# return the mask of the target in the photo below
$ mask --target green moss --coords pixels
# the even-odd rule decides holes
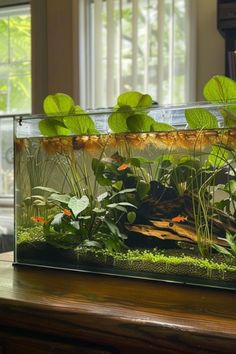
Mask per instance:
[[[218,263],[209,259],[197,258],[183,255],[178,257],[174,256],[168,256],[161,253],[153,253],[149,251],[143,251],[136,250],[132,251],[128,251],[127,253],[113,255],[114,261],[118,260],[131,261],[129,262],[136,261],[148,262],[157,263],[163,263],[167,265],[178,265],[185,264],[191,266],[197,266],[201,268],[212,270],[227,271],[236,271],[236,266],[223,263]]]
[[[25,243],[29,243],[37,241],[45,241],[43,232],[43,228],[42,225],[38,225],[33,227],[27,228],[23,228],[19,227],[17,234],[17,244],[20,245],[24,244]]]
[[[130,250],[125,253],[112,253],[105,250],[92,251],[94,258],[104,256],[104,259],[109,256],[113,258],[113,263],[115,266],[117,261],[125,261],[131,263],[137,261],[145,263],[149,262],[154,263],[165,265],[174,265],[178,266],[181,265],[185,265],[191,267],[198,267],[210,271],[214,271],[212,270],[223,272],[232,271],[236,271],[236,265],[233,265],[221,262],[217,262],[209,259],[199,258],[184,255],[180,256],[169,256],[164,254],[159,251],[155,250],[152,252],[148,251],[134,250]],[[86,255],[88,252],[91,253],[91,251],[81,248],[77,248],[78,255]]]

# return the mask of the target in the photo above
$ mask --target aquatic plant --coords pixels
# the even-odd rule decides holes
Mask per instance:
[[[148,110],[152,105],[152,100],[151,96],[146,94],[142,94],[136,91],[131,91],[129,92],[125,92],[118,96],[116,105],[114,108],[114,112],[109,116],[108,120],[108,124],[111,131],[115,133],[130,132],[143,132],[167,130],[174,130],[175,128],[168,124],[164,123],[157,122],[148,114]]]
[[[36,188],[50,193],[48,199],[58,207],[61,211],[57,213],[50,219],[43,222],[44,226],[44,235],[47,242],[61,248],[72,248],[78,245],[94,248],[105,248],[109,250],[118,251],[125,247],[123,242],[126,237],[121,233],[118,227],[120,219],[131,209],[136,207],[128,202],[119,201],[119,196],[133,192],[133,189],[121,190],[112,195],[107,192],[101,194],[96,197],[84,195],[81,198],[67,194],[62,194],[50,188],[39,186]]]
[[[51,203],[61,210],[50,218],[45,214],[47,221],[44,226],[45,232],[54,237],[55,233],[71,236],[75,243],[90,242],[91,247],[111,247],[103,240],[109,240],[108,235],[116,235],[118,245],[122,237],[114,227],[127,222],[126,230],[140,232],[144,235],[175,240],[183,239],[192,242],[197,242],[201,255],[206,256],[210,254],[213,242],[225,246],[220,240],[219,234],[235,227],[233,220],[227,221],[227,212],[232,209],[233,195],[229,176],[224,172],[228,170],[234,174],[234,149],[224,138],[224,134],[211,129],[219,129],[219,123],[214,114],[202,108],[186,109],[185,116],[189,128],[198,130],[188,134],[188,139],[182,138],[183,144],[175,148],[181,138],[181,132],[174,132],[175,128],[165,123],[156,122],[149,114],[153,99],[148,95],[133,91],[121,94],[108,120],[109,127],[114,134],[101,138],[91,117],[79,107],[75,105],[71,97],[60,93],[46,97],[43,107],[47,117],[39,122],[39,128],[43,136],[54,137],[42,139],[41,146],[56,162],[64,178],[63,185],[60,192],[51,191],[50,197],[44,195],[34,199],[34,205],[51,207]],[[235,84],[221,77],[215,77],[206,84],[204,91],[205,95],[209,100],[226,103],[232,102],[235,94]],[[217,178],[222,173],[227,179],[229,199],[219,204],[214,194],[217,189]],[[71,205],[73,201],[80,205],[86,198],[88,205],[78,214],[74,213]],[[233,124],[234,109],[230,106],[231,121],[228,115],[224,122],[229,125]],[[150,156],[137,156],[137,150],[141,153],[147,145],[150,149]],[[220,111],[224,117],[228,110],[228,106],[222,106]],[[38,183],[42,192],[46,194],[45,183]],[[114,148],[118,151],[107,156],[107,151]],[[64,138],[62,136],[76,133],[76,137]],[[41,216],[40,212],[35,208],[33,216]],[[151,134],[156,131],[163,131],[162,135]],[[106,195],[102,201],[98,200],[99,195]],[[164,146],[160,152],[160,144]],[[64,189],[70,191],[64,194]],[[139,224],[140,218],[144,224]],[[209,94],[214,90],[214,95]]]
[[[221,245],[213,245],[214,249],[220,253],[236,261],[236,234],[234,235],[230,234],[232,233],[227,232],[226,235],[226,239],[225,239],[227,243],[228,247],[228,248],[220,246]]]
[[[66,136],[72,133],[79,134],[94,134],[98,133],[98,132],[92,119],[80,106],[74,104],[73,99],[69,96],[65,94],[61,93],[57,93],[54,95],[48,95],[45,99],[43,103],[44,112],[50,119],[46,118],[41,120],[39,124],[39,128],[41,132],[44,136]]]
[[[226,106],[219,107],[219,111],[223,118],[224,122],[224,127],[236,127],[236,107],[235,103],[236,99],[236,82],[229,78],[221,75],[217,75],[208,80],[203,89],[203,95],[207,101],[213,104],[226,104]],[[219,123],[214,115],[203,108],[193,108],[191,109],[186,109],[185,112],[186,121],[187,121],[190,128],[195,129],[202,129],[215,128],[219,127]],[[228,104],[232,103],[232,105]]]
[[[25,142],[23,138],[23,145],[21,141],[21,153],[16,155],[16,164],[18,173],[17,184],[20,177],[21,190],[24,190],[25,197],[18,192],[18,202],[16,210],[19,224],[28,226],[32,225],[31,216],[36,215],[47,217],[47,214],[51,206],[44,194],[41,195],[35,194],[34,188],[38,185],[47,185],[51,179],[53,171],[58,167],[56,159],[45,159],[40,152],[40,148],[32,141]]]

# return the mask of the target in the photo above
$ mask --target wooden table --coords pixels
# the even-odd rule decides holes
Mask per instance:
[[[0,354],[50,354],[55,353],[72,354],[145,353],[155,353],[168,354],[175,353],[188,354],[197,353],[201,354],[236,353],[236,292],[187,286],[157,282],[99,275],[42,269],[25,268],[20,266],[13,268],[11,262],[0,261]]]

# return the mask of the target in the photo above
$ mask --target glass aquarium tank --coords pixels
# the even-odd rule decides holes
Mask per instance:
[[[62,94],[48,96],[44,102],[45,115],[16,117],[15,124],[15,264],[49,267],[178,282],[236,289],[236,126],[235,103],[213,104],[209,103],[162,107],[152,105],[148,95],[127,93],[120,96],[114,109],[90,111],[84,111],[73,103],[71,98]]]

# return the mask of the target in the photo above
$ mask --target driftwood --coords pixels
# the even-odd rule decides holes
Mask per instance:
[[[198,239],[194,227],[186,224],[175,223],[170,220],[161,221],[150,220],[151,225],[144,225],[140,224],[132,225],[127,225],[126,227],[129,231],[142,234],[142,235],[156,237],[163,240],[167,240],[184,241],[193,243],[197,243]],[[215,235],[213,235],[213,239],[208,242],[212,244],[217,244],[223,246],[227,246],[226,241],[220,239]]]
[[[126,226],[129,231],[138,233],[147,236],[152,236],[164,240],[187,241],[185,242],[197,243],[200,241],[196,232],[194,213],[194,207],[196,211],[203,209],[199,205],[198,197],[187,192],[187,191],[180,196],[173,187],[164,187],[161,183],[154,181],[150,181],[150,193],[149,197],[145,198],[137,210],[137,224]],[[228,246],[227,242],[224,239],[227,231],[232,234],[236,234],[236,218],[227,214],[211,205],[208,205],[207,212],[208,226],[211,231],[211,239],[207,240],[202,240],[203,243],[215,244],[223,246]],[[178,216],[183,217],[183,222],[178,222],[174,219]]]

